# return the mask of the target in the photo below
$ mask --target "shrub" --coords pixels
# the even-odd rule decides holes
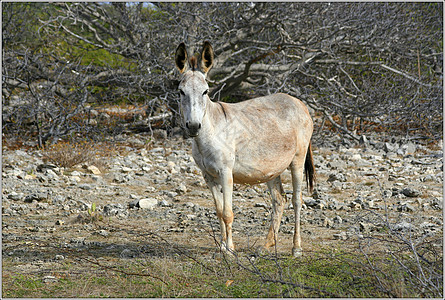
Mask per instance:
[[[103,163],[99,161],[101,157],[108,157],[114,153],[114,151],[110,146],[106,145],[98,144],[92,141],[84,141],[71,143],[71,142],[62,141],[48,147],[44,151],[43,156],[52,163],[60,167],[70,168],[76,165],[86,163],[93,163],[96,165]]]

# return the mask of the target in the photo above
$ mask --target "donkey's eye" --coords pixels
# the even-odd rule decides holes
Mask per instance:
[[[208,94],[208,90],[206,90],[203,92],[203,96],[204,96]]]

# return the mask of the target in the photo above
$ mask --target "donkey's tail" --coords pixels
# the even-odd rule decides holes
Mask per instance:
[[[313,159],[311,143],[310,141],[308,148],[305,161],[305,166],[304,164],[305,169],[306,181],[309,188],[310,193],[314,192],[313,191],[315,181],[316,177],[315,174],[315,169]]]

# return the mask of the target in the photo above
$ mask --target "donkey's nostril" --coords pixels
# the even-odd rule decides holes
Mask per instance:
[[[192,122],[192,123],[187,122],[186,125],[186,126],[188,130],[189,135],[194,137],[198,135],[198,132],[201,128],[201,123],[196,123]]]

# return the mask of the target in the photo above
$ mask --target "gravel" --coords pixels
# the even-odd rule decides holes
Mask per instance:
[[[211,194],[192,158],[190,141],[181,138],[156,141],[152,148],[145,148],[144,135],[134,136],[138,148],[129,148],[126,156],[116,155],[108,159],[106,167],[87,165],[65,169],[43,162],[41,150],[10,150],[4,147],[2,176],[3,256],[17,258],[22,264],[26,261],[41,261],[45,250],[35,256],[20,256],[21,250],[27,251],[28,243],[44,245],[50,241],[60,248],[89,249],[114,253],[119,257],[127,259],[138,257],[138,245],[150,242],[148,232],[156,232],[173,243],[195,249],[199,247],[214,247],[214,240],[210,233],[220,231]],[[409,230],[438,235],[442,235],[443,183],[443,165],[442,152],[411,143],[377,141],[377,137],[369,137],[360,147],[349,148],[324,141],[324,147],[314,146],[314,157],[317,175],[317,185],[313,195],[308,195],[306,187],[303,192],[304,203],[302,214],[302,242],[304,247],[316,249],[320,243],[339,244],[352,240],[354,229],[362,235],[377,234],[377,227],[362,219],[371,211],[378,214],[388,214],[395,230],[401,232]],[[233,202],[235,218],[233,226],[235,243],[243,250],[256,240],[259,244],[266,235],[271,215],[271,204],[266,185],[256,186],[235,185]],[[284,212],[279,243],[287,253],[292,240],[294,216],[289,192],[286,196],[289,201]],[[286,171],[282,176],[284,191],[292,191],[290,174]],[[47,263],[68,259],[59,252],[43,260]],[[96,208],[94,214],[89,213],[94,202]]]

